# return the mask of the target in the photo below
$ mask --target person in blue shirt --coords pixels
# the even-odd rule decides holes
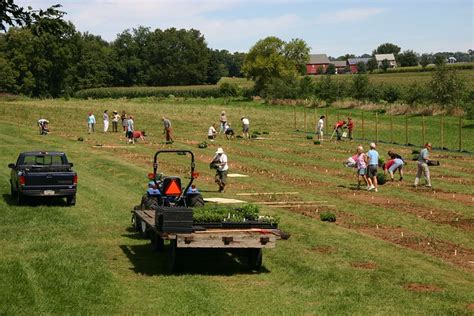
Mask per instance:
[[[378,192],[377,174],[377,170],[379,158],[379,154],[376,150],[376,144],[371,142],[370,146],[370,150],[367,152],[368,162],[367,176],[371,179],[372,183],[369,187],[367,191],[375,190],[375,192]]]
[[[96,123],[96,120],[94,114],[91,112],[89,112],[87,120],[88,126],[88,133],[94,132],[94,128]]]
[[[431,182],[430,173],[428,165],[429,159],[429,153],[432,148],[432,147],[431,143],[426,143],[423,149],[421,150],[417,160],[418,163],[417,174],[416,174],[414,186],[417,187],[421,177],[423,173],[425,178],[426,183],[426,187],[432,188],[431,187]]]

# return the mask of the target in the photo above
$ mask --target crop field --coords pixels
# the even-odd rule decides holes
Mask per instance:
[[[341,164],[354,153],[359,141],[326,141],[316,146],[303,130],[303,108],[297,108],[297,128],[295,132],[293,108],[219,99],[164,99],[145,98],[130,100],[30,100],[0,101],[0,195],[0,314],[191,314],[195,315],[234,314],[248,315],[261,314],[473,314],[474,308],[474,156],[466,153],[432,151],[432,159],[440,160],[441,166],[431,168],[433,189],[412,187],[417,164],[411,160],[411,150],[420,148],[379,143],[378,150],[383,159],[391,147],[408,160],[403,181],[388,182],[380,187],[378,193],[357,190],[354,172]],[[251,202],[293,202],[291,207],[262,206],[262,212],[280,217],[280,228],[292,235],[288,240],[278,240],[276,248],[264,250],[262,272],[248,271],[239,258],[223,252],[189,252],[181,274],[168,274],[166,253],[152,252],[148,241],[137,236],[130,224],[130,210],[139,203],[147,182],[146,174],[152,171],[152,156],[160,148],[191,149],[196,154],[198,177],[196,184],[205,197],[236,198]],[[10,195],[8,163],[15,161],[19,152],[39,149],[66,151],[79,177],[77,206],[66,207],[65,202],[56,200],[31,201],[29,205],[18,207]],[[218,121],[221,110],[225,110],[233,127],[239,132],[241,115],[250,117],[251,130],[262,132],[262,140],[226,140],[221,136],[207,148],[198,150],[197,145],[205,140],[209,124]],[[148,132],[147,144],[127,145],[121,133],[101,133],[103,109],[123,111],[135,116],[135,129]],[[228,153],[231,173],[246,174],[247,178],[230,178],[226,193],[218,193],[209,163],[218,145]],[[165,174],[185,176],[189,166],[183,156],[170,156],[161,160],[160,168]],[[445,147],[457,149],[458,118],[445,117]],[[350,114],[355,117],[355,137],[360,138],[360,111],[328,108],[331,126],[336,117]],[[464,149],[474,152],[474,121],[464,120],[463,127]],[[174,126],[176,143],[165,145],[161,119],[164,114],[170,118]],[[420,117],[410,118],[410,143],[421,145]],[[427,125],[425,139],[437,145],[439,141],[438,118],[434,117],[431,125]],[[380,139],[390,139],[390,118],[380,114]],[[41,116],[50,119],[51,135],[40,136],[36,123]],[[87,135],[86,118],[89,111],[94,111],[98,122],[95,133]],[[307,130],[314,130],[314,116],[325,114],[326,109],[316,109],[317,113],[307,113]],[[336,216],[336,223],[321,222],[320,213],[331,210]],[[403,143],[404,121],[403,117],[394,120],[395,131],[403,130],[396,142]],[[373,121],[367,120],[364,138],[375,139]],[[243,196],[239,194],[264,192],[293,193]],[[310,207],[296,201],[314,202]],[[367,149],[369,140],[361,142]],[[374,116],[366,112],[365,119]]]

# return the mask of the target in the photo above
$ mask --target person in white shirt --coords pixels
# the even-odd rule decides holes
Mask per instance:
[[[228,162],[227,155],[224,153],[223,148],[219,147],[216,152],[216,153],[211,162],[211,166],[212,166],[216,167],[216,171],[215,180],[219,187],[219,192],[224,192],[225,187],[227,183],[227,176],[229,167],[228,166]]]
[[[44,119],[42,118],[37,121],[39,128],[40,135],[47,135],[49,132],[48,126],[49,122],[47,119]]]
[[[325,116],[323,115],[324,116],[320,116],[320,118],[317,124],[316,133],[319,141],[321,142],[323,140],[323,136],[324,122]]]
[[[215,123],[210,126],[208,131],[208,135],[207,135],[209,140],[214,141],[215,137],[216,139],[217,132],[216,128],[216,124]]]
[[[118,123],[120,119],[120,116],[117,111],[113,111],[113,117],[112,121],[113,125],[113,132],[118,132]]]
[[[250,138],[249,131],[249,119],[247,117],[243,116],[241,117],[242,125],[242,137],[245,138]]]
[[[105,110],[103,114],[104,131],[105,134],[108,130],[109,126],[109,119],[108,110]]]

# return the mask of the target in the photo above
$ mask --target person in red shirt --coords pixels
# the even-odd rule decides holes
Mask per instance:
[[[348,119],[347,126],[349,134],[349,136],[348,134],[350,140],[353,140],[353,136],[352,135],[354,134],[352,134],[354,126],[354,122],[353,122],[352,118],[349,117]]]
[[[138,140],[139,139],[144,142],[145,142],[145,135],[146,137],[145,131],[133,131],[133,137],[134,141]]]
[[[343,131],[343,128],[346,127],[347,122],[343,120],[336,122],[334,129],[336,133],[337,137],[337,140],[341,140],[342,135]]]

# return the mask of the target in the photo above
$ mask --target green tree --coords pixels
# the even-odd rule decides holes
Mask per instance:
[[[385,60],[382,60],[380,68],[385,72],[387,71],[390,66],[390,64],[388,60],[387,59],[383,59]]]
[[[392,104],[399,100],[400,96],[400,90],[397,86],[391,85],[386,85],[382,90],[382,99],[386,101],[390,104]]]
[[[336,73],[336,68],[334,64],[330,63],[326,69],[326,74],[328,74],[332,75]]]
[[[431,93],[431,97],[433,102],[441,106],[445,109],[450,109],[455,106],[460,105],[466,93],[466,88],[464,82],[461,77],[459,77],[456,71],[447,69],[445,65],[438,65],[432,75],[431,80],[429,84],[429,88]]]
[[[215,50],[209,49],[209,56],[210,56],[208,68],[207,78],[207,82],[213,84],[217,83],[222,77],[228,76],[229,73],[228,68],[229,58],[230,60],[231,56],[228,51],[224,50]]]
[[[358,71],[358,73],[366,73],[367,71],[367,65],[363,62],[358,62],[356,66]]]
[[[380,45],[373,51],[373,55],[378,54],[388,54],[393,53],[396,59],[401,49],[400,47],[394,44],[390,43],[385,43]]]
[[[244,61],[243,70],[246,75],[246,77],[255,81],[255,89],[258,94],[265,94],[265,89],[273,78],[285,78],[294,76],[301,72],[309,57],[309,48],[302,40],[292,40],[289,44],[276,37],[268,37],[260,40],[251,48]]]
[[[418,56],[414,51],[410,50],[407,50],[400,54],[399,53],[397,60],[400,66],[403,67],[414,66],[418,66],[419,57]]]
[[[18,75],[17,71],[15,71],[9,61],[0,55],[0,92],[8,92],[12,93],[16,92],[17,88],[16,83],[16,79]]]
[[[332,80],[332,76],[330,75],[326,75],[321,77],[321,78],[317,83],[315,89],[316,95],[319,99],[323,100],[326,104],[326,106],[330,106],[333,102],[335,102],[337,98],[335,97],[337,96],[336,89],[337,91],[336,83]]]
[[[431,63],[431,59],[429,55],[427,54],[422,54],[420,58],[420,63],[422,67],[422,68],[426,68],[428,64],[429,65]]]
[[[376,70],[377,68],[378,70],[378,64],[376,60],[374,59],[376,58],[372,58],[368,60],[367,65],[367,70],[370,72],[372,72]]]
[[[362,101],[367,100],[368,96],[369,96],[370,84],[368,76],[363,74],[358,74],[353,77],[351,91],[351,96],[359,102]]]

